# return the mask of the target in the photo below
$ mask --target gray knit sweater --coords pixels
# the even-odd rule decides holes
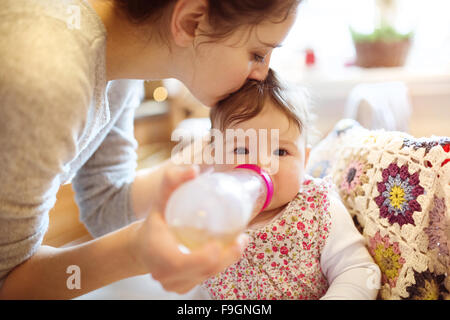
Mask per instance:
[[[126,225],[135,219],[130,199],[131,184],[135,173],[137,144],[133,134],[133,121],[135,108],[139,105],[142,94],[142,81],[123,80],[106,82],[105,73],[105,54],[106,30],[99,17],[90,5],[82,0],[0,0],[0,277],[0,281],[16,266],[32,256],[41,244],[48,225],[48,212],[54,206],[59,185],[71,182],[76,194],[76,201],[80,209],[81,219],[93,236],[99,236]]]

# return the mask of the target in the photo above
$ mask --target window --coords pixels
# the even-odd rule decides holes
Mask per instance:
[[[317,67],[324,72],[343,71],[347,65],[353,61],[355,53],[349,29],[349,25],[360,31],[370,32],[375,18],[375,0],[304,0],[299,9],[297,20],[285,41],[283,48],[274,52],[272,60],[272,67],[277,70],[301,70],[304,59],[304,52],[306,48],[313,48],[316,56]],[[445,68],[450,72],[450,0],[398,0],[397,22],[396,26],[401,31],[414,31],[414,37],[411,49],[406,65],[415,68],[437,68],[441,70]]]

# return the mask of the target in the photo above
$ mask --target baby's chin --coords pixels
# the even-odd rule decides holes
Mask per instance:
[[[269,215],[273,217],[285,209],[289,203],[290,202],[285,202],[287,203],[272,205],[274,206],[269,205],[266,209],[258,214],[259,215]]]
[[[269,205],[267,209],[271,211],[277,211],[282,210],[288,205],[290,201],[284,201],[286,200],[280,201],[282,200],[274,202],[273,201],[273,206]]]
[[[252,228],[257,228],[262,227],[267,224],[271,222],[272,220],[277,218],[279,215],[286,207],[288,203],[287,203],[282,206],[275,206],[271,209],[270,206],[265,210],[259,213],[254,217],[250,220],[249,227]]]

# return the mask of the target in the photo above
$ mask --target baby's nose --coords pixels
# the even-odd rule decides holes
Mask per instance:
[[[268,163],[263,163],[259,162],[258,165],[259,167],[270,175],[272,174],[273,170],[271,163],[272,162]]]

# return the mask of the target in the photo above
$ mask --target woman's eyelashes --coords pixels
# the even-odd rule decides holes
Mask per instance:
[[[269,52],[265,51],[260,51],[262,52],[254,52],[251,54],[252,58],[252,60],[256,62],[257,63],[265,63],[266,61],[266,57],[269,55],[270,51]]]
[[[264,63],[265,61],[265,56],[258,54],[254,54],[253,56],[253,60],[257,63]]]

